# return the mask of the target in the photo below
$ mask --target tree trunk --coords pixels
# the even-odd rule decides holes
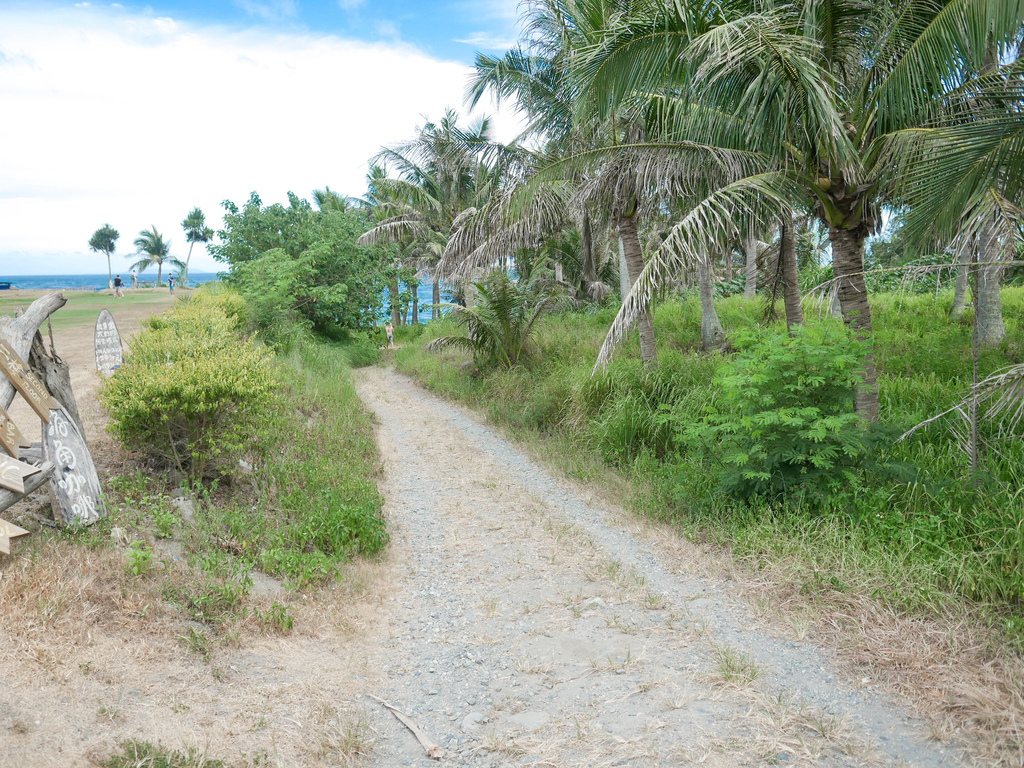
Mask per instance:
[[[725,276],[725,282],[730,282],[734,279],[733,262],[733,255],[731,249],[727,249],[724,256]]]
[[[589,214],[584,210],[581,229],[581,247],[583,259],[582,274],[583,281],[588,287],[597,280],[596,266],[593,255],[593,245],[591,223]]]
[[[179,277],[180,286],[184,288],[186,284],[191,255],[195,242],[190,240],[190,247],[186,259],[184,271]]]
[[[786,316],[787,329],[792,330],[793,325],[802,325],[804,321],[801,303],[801,297],[798,279],[798,269],[796,251],[795,231],[791,219],[784,218],[780,227],[780,252],[783,286],[783,292]]]
[[[160,287],[162,284],[162,260],[158,264],[158,280],[157,287]]]
[[[619,216],[617,223],[620,239],[620,254],[626,268],[629,284],[623,300],[635,284],[644,267],[644,261],[635,216]],[[651,310],[649,301],[648,309],[637,318],[639,330],[642,360],[646,369],[656,366],[656,342]]]
[[[752,299],[756,296],[757,280],[757,239],[751,231],[748,232],[743,244],[746,260],[745,270],[746,278],[746,283],[744,291],[744,297],[748,299]]]
[[[439,280],[436,275],[433,278],[432,295],[433,307],[432,305],[431,318],[432,320],[437,319],[440,315],[440,310],[438,305],[440,304],[440,285]]]
[[[837,227],[830,227],[834,271],[838,281],[838,294],[845,324],[856,331],[858,339],[870,341],[872,330],[870,309],[864,277],[864,245],[867,233],[863,226],[854,230]],[[865,359],[862,384],[858,387],[855,397],[855,411],[864,421],[875,422],[879,416],[879,399],[875,358],[871,347]]]
[[[399,296],[398,281],[396,277],[388,286],[391,309],[392,325],[398,327],[401,322],[401,311],[399,305]]]
[[[107,252],[108,262],[108,290],[113,288],[113,282],[111,262],[111,254]]]
[[[419,324],[419,312],[418,285],[413,287],[412,315],[411,324]]]
[[[954,296],[953,303],[949,315],[949,319],[958,319],[966,312],[966,299],[969,280],[969,269],[967,261],[967,253],[964,251],[958,255],[958,265],[956,268],[956,274]]]
[[[980,346],[996,346],[1007,337],[1003,318],[1001,298],[1001,283],[1003,267],[999,265],[984,266],[980,264],[977,268],[977,295],[975,299],[978,341]],[[1002,246],[993,226],[989,224],[983,228],[980,241],[979,261],[984,262],[1001,261]]]
[[[703,348],[708,352],[719,351],[725,346],[725,333],[718,317],[714,302],[713,285],[709,264],[705,259],[697,264],[697,274],[702,316],[701,325],[701,336]]]

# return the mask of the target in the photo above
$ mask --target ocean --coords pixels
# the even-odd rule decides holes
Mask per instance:
[[[106,289],[108,284],[108,274],[68,275],[26,275],[6,276],[0,273],[0,283],[10,282],[13,287],[24,290],[60,290],[64,289],[81,290],[99,290]],[[218,273],[190,272],[189,277],[189,284],[200,284],[216,280]],[[139,277],[142,282],[156,282],[156,273],[148,270]],[[130,270],[126,273],[121,273],[122,279],[130,287]],[[166,283],[166,271],[163,279]]]
[[[0,274],[0,284],[8,282],[15,288],[23,290],[101,290],[107,287],[108,278],[107,273],[101,274],[69,275],[29,275],[7,276]],[[419,321],[424,324],[431,319],[432,285],[426,281],[418,287],[419,309]],[[191,272],[189,276],[189,283],[197,285],[217,280],[217,273]],[[156,274],[148,271],[141,276],[142,281],[156,282]],[[442,286],[442,302],[451,301],[451,294],[447,286]],[[130,288],[130,273],[121,275]],[[386,310],[382,314],[382,318],[391,316]],[[7,295],[0,290],[0,296]]]

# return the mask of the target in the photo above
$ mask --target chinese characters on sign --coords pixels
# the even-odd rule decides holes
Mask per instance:
[[[123,364],[122,342],[114,319],[109,311],[105,309],[100,312],[95,329],[95,354],[97,370],[102,374],[110,375]]]
[[[30,371],[25,363],[5,339],[0,339],[0,370],[45,423],[49,421],[49,412],[60,407],[36,376]]]

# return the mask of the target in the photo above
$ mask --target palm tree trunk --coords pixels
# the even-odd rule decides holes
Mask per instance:
[[[721,350],[725,344],[725,333],[718,317],[714,302],[713,285],[709,264],[707,260],[701,260],[697,265],[697,275],[702,315],[701,326],[701,336],[703,348],[709,352]]]
[[[185,267],[179,279],[182,288],[184,288],[187,280],[189,266],[191,254],[195,241],[190,241],[190,245],[188,253],[186,258]]]
[[[418,285],[413,287],[412,316],[411,324],[419,324],[419,308],[418,289]]]
[[[113,289],[113,284],[112,271],[110,259],[111,255],[108,251],[107,255],[108,261],[108,289]]]
[[[779,256],[781,260],[784,302],[786,315],[787,329],[792,330],[793,325],[802,325],[804,321],[798,277],[798,270],[796,250],[795,232],[791,218],[783,218],[780,228],[780,252]]]
[[[966,299],[969,280],[969,268],[966,260],[966,252],[961,252],[958,257],[958,264],[956,268],[956,276],[953,303],[949,313],[949,318],[954,320],[960,318],[966,310]]]
[[[593,244],[591,223],[589,214],[584,210],[581,228],[581,248],[583,255],[582,277],[584,282],[588,287],[597,281],[597,275],[596,266],[593,255]]]
[[[157,287],[160,287],[162,284],[162,261],[158,261],[158,280]]]
[[[727,249],[724,255],[725,275],[725,282],[731,282],[734,277],[732,249]]]
[[[391,282],[388,287],[391,309],[392,325],[398,327],[401,323],[401,314],[399,304],[399,298],[398,281],[396,277]]]
[[[856,331],[859,339],[870,340],[872,329],[870,309],[864,277],[864,247],[866,232],[863,226],[854,230],[837,227],[829,227],[832,248],[834,273],[838,279],[838,294],[845,324]],[[879,416],[879,399],[877,381],[877,373],[873,348],[869,348],[869,353],[865,358],[862,384],[858,387],[855,397],[855,411],[864,421],[875,422]]]
[[[757,280],[757,239],[750,230],[744,239],[743,245],[746,259],[745,269],[746,281],[744,292],[744,297],[748,299],[752,299],[756,296]]]
[[[644,261],[635,216],[619,216],[617,223],[620,240],[620,255],[625,266],[629,283],[627,292],[623,294],[623,300],[635,284],[644,267]],[[642,359],[645,367],[650,368],[656,366],[656,342],[651,311],[650,306],[637,319],[639,330]]]
[[[440,303],[440,285],[439,280],[436,275],[433,278],[432,295],[433,306],[431,312],[431,320],[437,319],[440,315],[440,310],[438,306]]]
[[[1002,312],[1001,293],[1002,265],[983,266],[979,265],[977,269],[977,295],[975,300],[976,310],[978,342],[980,346],[996,346],[1007,338]],[[979,261],[992,262],[1000,260],[1002,246],[993,226],[989,223],[981,231]]]

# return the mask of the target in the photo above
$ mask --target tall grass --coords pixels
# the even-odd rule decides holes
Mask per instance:
[[[723,493],[718,483],[722,469],[713,447],[699,453],[677,445],[662,416],[669,407],[680,418],[701,421],[720,394],[712,379],[723,358],[700,353],[699,307],[695,301],[666,301],[655,312],[660,356],[656,371],[644,371],[635,340],[628,342],[606,371],[591,375],[597,352],[615,311],[611,308],[548,317],[539,325],[537,354],[510,371],[478,371],[460,353],[428,354],[421,347],[430,339],[450,332],[443,321],[427,327],[418,341],[397,352],[397,366],[437,392],[484,409],[493,420],[515,431],[553,441],[586,460],[577,464],[588,472],[614,470],[630,478],[632,505],[649,515],[675,523],[692,536],[729,547],[740,559],[784,558],[808,575],[807,589],[845,589],[854,584],[903,611],[936,611],[968,599],[990,606],[990,614],[1019,642],[1024,642],[1024,490],[1024,441],[999,440],[994,429],[983,425],[982,471],[972,478],[948,423],[939,422],[904,442],[891,439],[922,419],[949,408],[969,391],[972,369],[970,323],[948,321],[951,292],[934,295],[874,295],[872,301],[883,425],[889,427],[875,454],[872,472],[864,472],[856,485],[832,495],[825,505],[800,500],[741,502]],[[1024,358],[1024,288],[1005,288],[1003,298],[1008,340],[997,349],[983,350],[978,365],[982,376]],[[718,314],[729,334],[761,323],[761,305],[736,296],[718,301]],[[809,325],[820,320],[810,312]]]

